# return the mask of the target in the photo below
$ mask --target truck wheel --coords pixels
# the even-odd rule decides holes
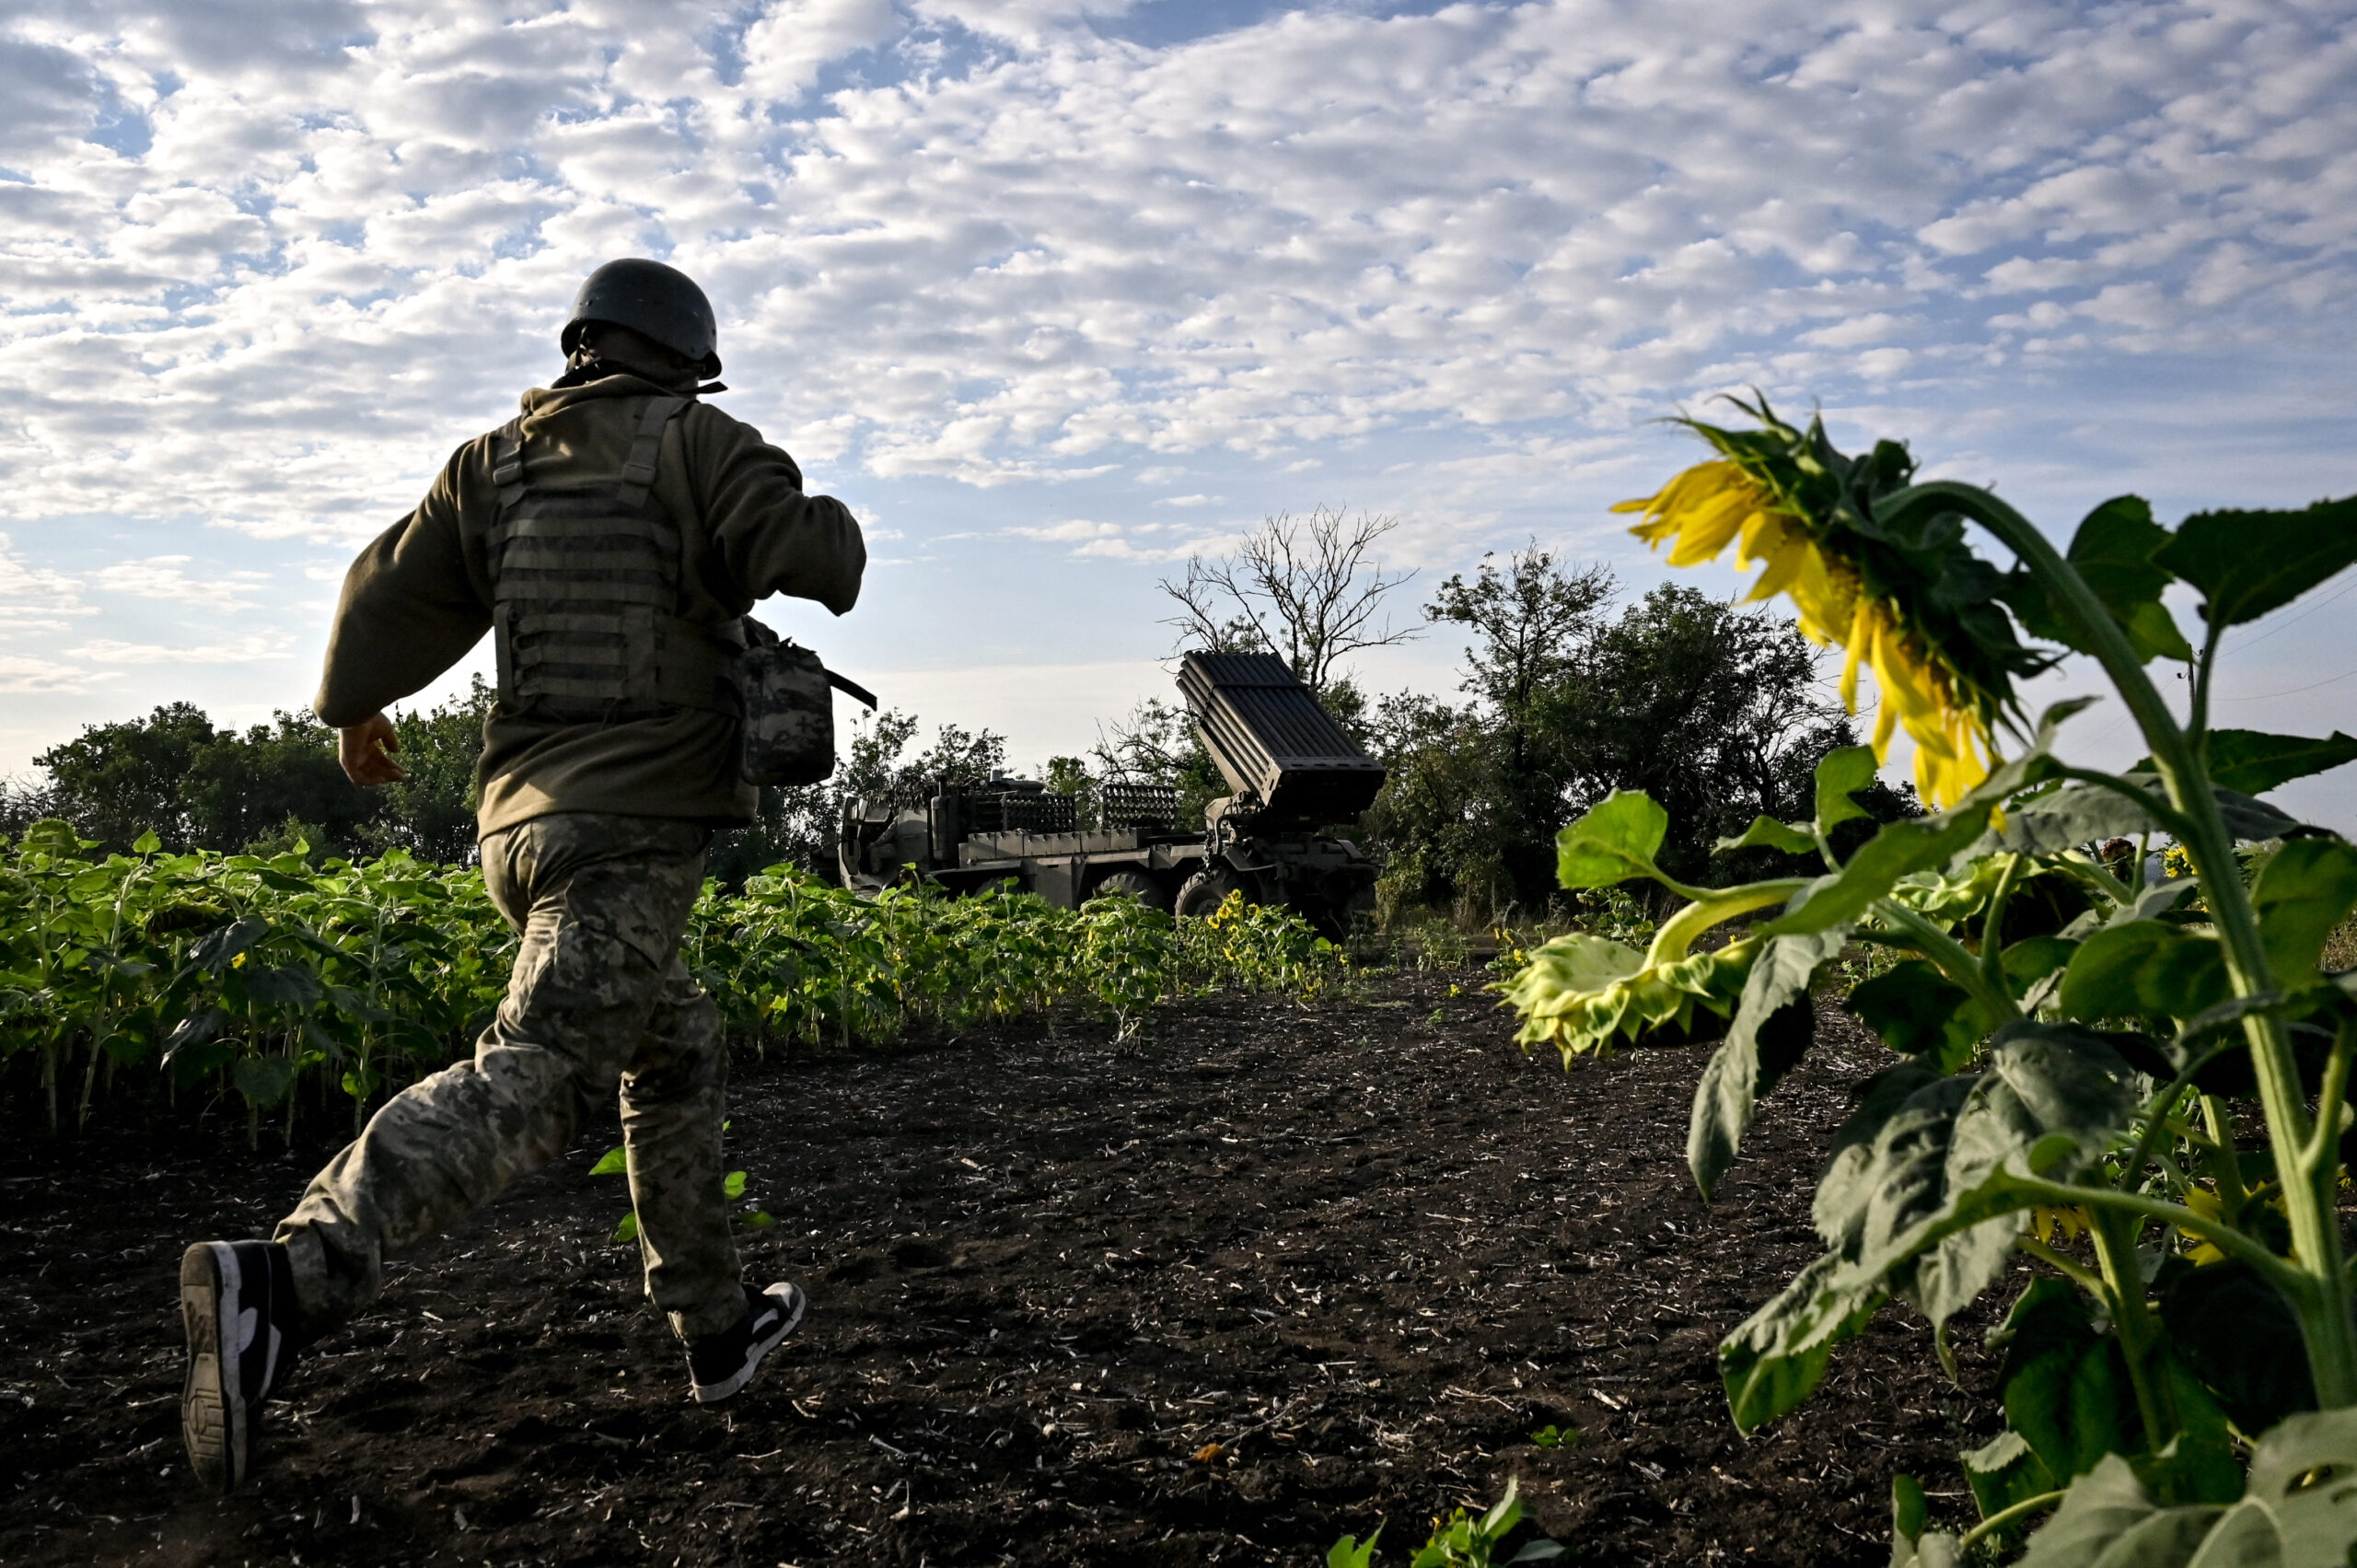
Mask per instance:
[[[1204,869],[1195,873],[1182,885],[1176,900],[1175,912],[1179,918],[1206,918],[1223,904],[1229,894],[1241,889],[1241,881],[1234,872],[1223,866]]]
[[[1131,870],[1109,872],[1097,879],[1090,887],[1089,897],[1125,894],[1135,899],[1145,907],[1167,913],[1171,912],[1171,895],[1162,884],[1144,873]]]

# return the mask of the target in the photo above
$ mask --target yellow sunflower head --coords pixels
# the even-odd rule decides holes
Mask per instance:
[[[1759,422],[1757,431],[1731,431],[1689,419],[1680,421],[1716,447],[1718,457],[1683,470],[1655,494],[1620,503],[1613,510],[1643,514],[1631,531],[1681,567],[1714,560],[1734,543],[1737,567],[1760,566],[1746,602],[1785,597],[1794,605],[1800,631],[1819,645],[1844,649],[1841,697],[1856,714],[1859,672],[1870,668],[1880,695],[1872,745],[1880,759],[1900,728],[1914,741],[1916,786],[1933,806],[1951,807],[1989,774],[1997,755],[1991,725],[2013,703],[2009,676],[2034,666],[2000,612],[1992,621],[1956,585],[1970,579],[1970,554],[1954,530],[1905,537],[1877,528],[1872,515],[1873,496],[1905,484],[1913,469],[1902,447],[1885,441],[1868,457],[1852,459],[1833,450],[1817,422],[1804,432],[1779,421],[1762,401],[1742,406]]]

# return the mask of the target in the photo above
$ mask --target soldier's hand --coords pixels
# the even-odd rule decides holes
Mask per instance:
[[[405,771],[388,754],[398,750],[400,743],[395,727],[381,711],[360,723],[339,730],[339,761],[347,776],[354,784],[369,787],[405,779]]]

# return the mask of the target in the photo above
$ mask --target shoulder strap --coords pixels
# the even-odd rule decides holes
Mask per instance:
[[[667,424],[686,407],[690,400],[679,397],[658,397],[648,400],[635,432],[621,475],[621,492],[626,502],[633,510],[643,506],[654,481],[662,435]]]
[[[497,505],[502,515],[509,510],[521,496],[524,486],[524,464],[521,428],[522,419],[520,415],[492,433],[493,482],[497,493]]]

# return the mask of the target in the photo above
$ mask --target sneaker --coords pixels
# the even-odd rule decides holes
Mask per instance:
[[[180,1273],[180,1297],[189,1359],[182,1402],[183,1435],[191,1466],[202,1484],[224,1495],[236,1490],[247,1474],[254,1425],[263,1401],[282,1379],[293,1357],[289,1337],[295,1310],[286,1249],[273,1241],[194,1243],[184,1253]]]
[[[748,1316],[735,1330],[691,1341],[688,1347],[691,1381],[691,1398],[700,1404],[725,1400],[741,1390],[752,1378],[762,1358],[797,1328],[804,1315],[807,1298],[797,1286],[782,1281],[759,1293],[746,1287]]]

